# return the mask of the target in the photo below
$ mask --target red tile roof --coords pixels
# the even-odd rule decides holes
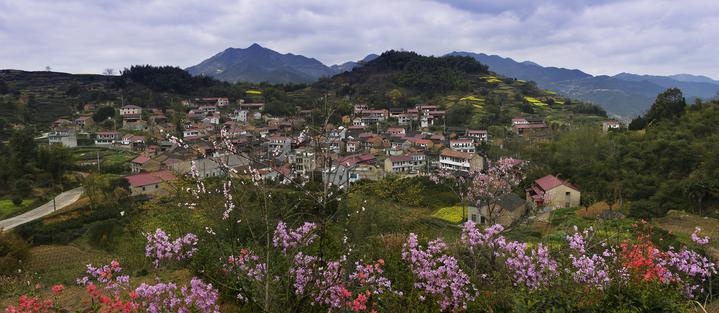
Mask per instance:
[[[441,156],[445,156],[449,157],[465,159],[468,160],[472,158],[474,156],[471,154],[453,150],[449,149],[445,149],[441,151]]]
[[[542,190],[547,191],[556,187],[560,185],[564,185],[573,189],[578,190],[577,187],[566,181],[558,178],[552,175],[548,175],[538,179],[534,183],[542,189]]]
[[[159,171],[155,172],[143,173],[131,175],[125,177],[132,187],[140,187],[148,185],[157,184],[162,182],[175,180],[176,178],[171,172],[167,171]]]
[[[142,155],[139,156],[135,158],[136,159],[131,160],[131,163],[143,164],[149,161],[150,159],[149,157]]]

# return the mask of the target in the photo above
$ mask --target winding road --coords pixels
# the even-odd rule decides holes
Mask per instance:
[[[54,212],[53,200],[52,200],[32,210],[17,216],[0,221],[0,231],[5,231],[10,230],[16,227],[34,220],[41,218]],[[66,191],[56,196],[55,198],[57,210],[59,210],[77,201],[83,193],[83,187],[78,187],[71,190]]]

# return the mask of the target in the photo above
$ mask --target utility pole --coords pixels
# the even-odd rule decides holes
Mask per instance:
[[[99,151],[96,151],[96,159],[98,172],[100,172],[101,171],[100,166],[100,164]]]

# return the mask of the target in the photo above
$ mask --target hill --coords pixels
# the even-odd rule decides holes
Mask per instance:
[[[107,101],[119,98],[119,88],[114,88],[119,77],[96,75],[80,75],[52,72],[30,72],[15,70],[0,70],[0,79],[6,87],[4,92],[0,92],[0,117],[13,121],[21,121],[27,123],[48,123],[60,116],[68,116],[77,111],[78,106],[86,103]]]
[[[366,56],[366,57],[359,61],[350,61],[340,64],[336,64],[329,67],[337,73],[341,73],[346,71],[350,71],[356,67],[364,64],[378,57],[378,55],[374,54],[370,54]]]
[[[256,43],[246,48],[229,48],[203,61],[199,64],[185,69],[191,74],[197,76],[202,75],[212,77],[222,81],[235,82],[241,81],[245,82],[294,83],[306,83],[313,82],[320,78],[333,75],[337,72],[315,59],[289,53],[281,54],[275,51],[261,46]]]
[[[459,126],[486,127],[490,125],[506,124],[515,116],[524,115],[555,119],[564,123],[571,119],[565,114],[584,113],[603,115],[603,111],[599,108],[569,100],[554,93],[540,89],[533,83],[501,76],[489,71],[488,66],[469,57],[455,56],[433,57],[405,51],[387,51],[375,59],[355,68],[332,77],[323,79],[311,85],[310,92],[317,94],[329,94],[341,99],[348,99],[355,103],[365,103],[376,108],[405,108],[424,103],[430,103],[442,106],[448,110],[448,123]]]
[[[529,61],[521,62],[499,56],[468,52],[453,52],[448,55],[473,57],[480,62],[488,65],[490,69],[503,75],[520,79],[534,81],[540,87],[555,91],[568,97],[595,103],[602,106],[610,113],[625,117],[630,117],[642,114],[650,107],[656,94],[667,88],[676,87],[680,88],[688,98],[711,98],[719,92],[719,83],[707,77],[684,74],[669,76],[660,76],[640,75],[624,73],[614,76],[594,76],[579,70],[553,67],[544,67]]]

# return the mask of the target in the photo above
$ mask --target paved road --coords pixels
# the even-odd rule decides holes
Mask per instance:
[[[43,217],[54,212],[53,200],[52,200],[32,210],[17,216],[4,220],[0,221],[0,230],[4,231],[6,230],[10,230],[20,225]],[[69,190],[60,194],[55,198],[56,202],[57,210],[65,207],[77,201],[80,197],[83,191],[83,187],[78,187],[71,190]]]

